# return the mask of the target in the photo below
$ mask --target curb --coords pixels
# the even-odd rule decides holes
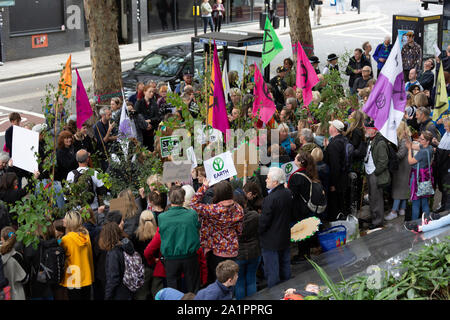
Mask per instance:
[[[61,70],[57,69],[55,70],[51,70],[33,73],[20,75],[7,78],[0,79],[0,83],[5,82],[35,77],[38,76],[51,74],[60,72]],[[312,30],[322,29],[325,28],[343,25],[361,22],[371,20],[378,18],[377,16],[373,18],[367,18],[349,21],[342,22],[320,26],[312,27]],[[127,58],[121,59],[121,62],[125,62],[140,59],[146,56],[148,53],[139,55]],[[89,63],[90,64],[83,64],[78,66],[77,69],[85,69],[93,66]],[[155,40],[163,38],[163,34],[159,34],[147,40]],[[279,35],[289,35],[289,31],[285,32]],[[188,34],[192,32],[187,32],[185,33],[176,34],[178,35]],[[249,25],[251,24],[242,24],[242,26]],[[229,28],[233,28],[236,26],[232,26]]]

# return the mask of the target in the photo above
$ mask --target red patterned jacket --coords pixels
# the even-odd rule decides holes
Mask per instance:
[[[201,246],[205,249],[205,255],[209,250],[213,250],[214,255],[222,257],[237,257],[239,248],[238,237],[242,232],[244,216],[244,212],[241,206],[232,200],[227,200],[214,204],[203,204],[200,202],[207,189],[204,184],[191,199],[191,207],[198,213],[201,224],[200,235]]]

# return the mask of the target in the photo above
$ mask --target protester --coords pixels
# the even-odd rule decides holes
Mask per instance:
[[[167,281],[167,286],[181,290],[180,280],[182,271],[185,276],[184,278],[187,290],[196,293],[200,287],[200,272],[197,257],[197,252],[200,246],[200,240],[198,232],[200,226],[197,213],[191,209],[183,208],[185,192],[181,187],[173,187],[169,193],[169,199],[172,207],[159,216],[159,232],[161,236],[161,253],[165,260],[165,265]]]
[[[416,69],[416,71],[421,69],[422,49],[419,44],[414,41],[414,37],[415,35],[413,31],[409,31],[406,33],[407,39],[407,43],[403,45],[401,52],[404,77],[404,79],[407,79],[411,69]]]
[[[15,112],[13,112],[9,114],[9,120],[11,125],[5,132],[5,144],[3,148],[3,151],[8,152],[10,157],[12,157],[12,144],[13,132],[14,126],[20,126],[21,121],[21,117],[19,113]]]
[[[417,73],[416,69],[411,69],[409,72],[408,78],[409,80],[405,85],[405,90],[407,91],[409,90],[411,86],[415,85],[419,86],[421,92],[422,90],[423,92],[423,88],[420,83],[417,79]]]
[[[435,66],[434,60],[432,59],[428,59],[424,62],[423,71],[421,74],[417,79],[425,91],[426,90],[431,91],[434,85],[434,81],[435,77],[434,78],[433,70]]]
[[[328,63],[326,67],[322,70],[322,74],[324,75],[329,74],[333,71],[339,71],[338,58],[339,57],[335,54],[333,53],[329,55],[328,54],[327,61]]]
[[[408,162],[408,148],[406,147],[407,141],[410,141],[411,137],[410,131],[405,121],[402,121],[397,129],[398,147],[397,156],[399,163],[399,168],[393,173],[392,180],[392,194],[393,204],[391,212],[384,218],[387,221],[392,220],[400,216],[404,216],[406,208],[407,201],[409,194],[409,182],[411,167]]]
[[[277,75],[270,80],[270,84],[272,88],[274,93],[273,97],[278,111],[280,112],[282,108],[284,105],[284,92],[287,88],[288,87],[284,79],[288,70],[284,67],[280,66],[276,69]]]
[[[83,221],[81,215],[78,211],[68,211],[64,218],[65,234],[62,238],[61,245],[66,253],[65,270],[64,277],[60,285],[67,288],[67,291],[69,300],[91,300],[91,288],[94,278],[94,271],[92,250],[91,243],[88,231],[82,225]]]
[[[245,196],[241,194],[234,194],[234,200],[244,209],[244,217],[242,234],[239,237],[239,252],[236,261],[239,267],[239,271],[238,278],[235,289],[235,295],[237,300],[240,300],[247,296],[250,296],[257,292],[256,279],[256,272],[261,259],[261,253],[258,235],[258,227],[259,215],[257,211],[249,210],[247,206],[247,200]]]
[[[112,146],[112,143],[117,140],[117,136],[111,135],[115,125],[111,120],[111,111],[109,107],[102,107],[99,112],[101,119],[95,124],[93,129],[94,133],[94,138],[96,142],[96,148],[99,153],[102,171],[106,171],[108,167],[108,161]]]
[[[354,50],[354,56],[350,58],[348,65],[345,72],[349,77],[349,84],[350,92],[351,94],[355,94],[354,87],[354,83],[356,79],[362,77],[362,71],[363,67],[368,66],[370,67],[370,63],[364,58],[362,49],[358,48]]]
[[[426,181],[431,181],[433,184],[433,177],[431,165],[431,161],[433,154],[433,149],[431,143],[433,136],[430,131],[423,131],[419,137],[420,149],[419,151],[414,157],[412,153],[412,144],[410,141],[406,141],[406,146],[408,149],[408,162],[411,166],[410,185],[411,194],[410,198],[412,201],[412,220],[418,219],[422,211],[423,214],[422,219],[430,220],[430,211],[428,199],[433,194],[430,194],[428,189],[428,194],[421,196],[417,196],[418,187],[419,183]]]
[[[212,10],[213,19],[214,29],[215,32],[220,32],[222,21],[224,19],[225,13],[225,8],[223,4],[222,5],[222,0],[216,0],[216,3],[213,5]]]
[[[68,173],[73,170],[75,170],[78,166],[75,156],[75,150],[73,144],[73,135],[68,131],[62,131],[58,137],[58,146],[56,156],[57,164],[55,176],[55,180],[62,181],[67,178]]]
[[[11,300],[25,300],[26,296],[25,295],[24,284],[28,281],[29,275],[27,274],[22,255],[14,249],[16,242],[16,233],[14,228],[10,227],[6,227],[1,230],[0,234],[2,245],[0,248],[1,259],[1,263],[3,266],[3,273],[8,282],[11,287]]]
[[[283,186],[286,181],[286,177],[283,170],[272,166],[269,170],[266,181],[266,185],[269,190],[268,196],[264,198],[261,215],[259,221],[258,231],[264,264],[264,270],[267,280],[267,284],[270,289],[281,281],[285,281],[289,279],[291,275],[290,260],[290,224],[292,220],[294,207],[292,194],[290,190]]]
[[[231,184],[227,181],[222,181],[214,185],[214,194],[212,204],[202,204],[201,200],[209,186],[209,181],[204,179],[203,185],[194,196],[191,201],[191,206],[198,214],[201,222],[200,237],[201,244],[205,251],[208,268],[208,283],[215,282],[215,268],[221,262],[228,259],[237,257],[239,247],[238,238],[242,231],[244,216],[244,212],[241,206],[236,203],[233,199],[233,189]]]
[[[377,77],[378,77],[387,60],[392,49],[391,38],[389,35],[384,38],[384,42],[378,45],[373,55],[374,60],[377,62]]]
[[[123,232],[115,222],[107,222],[102,228],[99,240],[99,247],[103,250],[107,251],[105,267],[106,273],[105,300],[131,300],[133,296],[132,291],[125,285],[123,280],[125,275],[125,271],[126,267],[124,254],[133,255],[134,251],[133,244],[125,237],[123,237]]]

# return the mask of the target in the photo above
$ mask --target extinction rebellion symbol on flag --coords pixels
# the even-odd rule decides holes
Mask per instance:
[[[213,169],[217,172],[221,171],[222,170],[224,166],[224,162],[222,158],[216,158],[215,160],[214,158],[213,165]]]

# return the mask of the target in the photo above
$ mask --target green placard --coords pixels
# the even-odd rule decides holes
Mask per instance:
[[[164,136],[166,137],[161,137],[160,140],[161,157],[167,157],[174,154],[178,152],[179,154],[179,142],[180,144],[179,136]]]

